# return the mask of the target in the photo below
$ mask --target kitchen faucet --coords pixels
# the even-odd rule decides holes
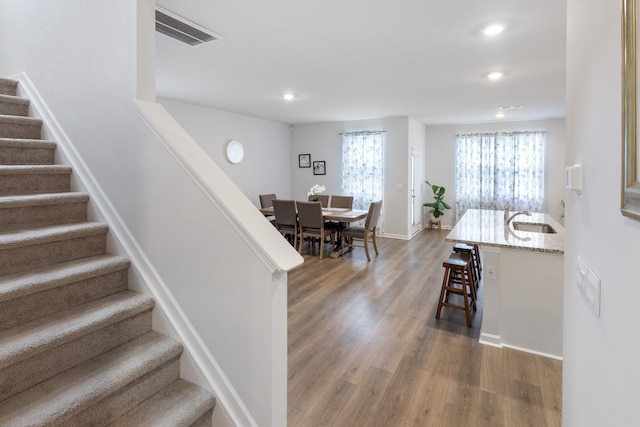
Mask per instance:
[[[509,212],[513,207],[513,205],[510,205],[506,207],[504,211],[504,220],[505,224],[507,224],[509,220],[508,218],[509,214]]]
[[[527,211],[521,211],[517,212],[509,217],[509,210],[514,207],[513,206],[509,206],[505,209],[504,213],[504,217],[505,225],[508,225],[516,216],[521,215],[531,216],[531,213]]]

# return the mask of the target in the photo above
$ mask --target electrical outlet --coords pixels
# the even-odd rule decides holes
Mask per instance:
[[[494,266],[488,265],[484,268],[486,268],[487,278],[490,279],[495,279],[497,278],[497,274],[496,269]]]

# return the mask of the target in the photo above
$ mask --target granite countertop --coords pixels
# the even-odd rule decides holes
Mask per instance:
[[[446,241],[461,242],[489,246],[564,254],[564,227],[546,213],[531,213],[531,216],[519,215],[514,218],[507,227],[504,223],[504,210],[491,210],[469,209],[446,237]],[[522,222],[536,224],[550,224],[558,233],[543,233],[514,230],[513,222]],[[510,211],[510,216],[518,211]]]

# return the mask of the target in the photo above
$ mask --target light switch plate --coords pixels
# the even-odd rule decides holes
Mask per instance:
[[[598,275],[590,268],[588,272],[587,291],[587,298],[591,305],[593,311],[597,318],[600,316],[600,305],[601,285],[601,281]]]

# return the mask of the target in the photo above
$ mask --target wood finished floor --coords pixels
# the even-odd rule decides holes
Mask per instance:
[[[379,239],[380,256],[367,263],[363,248],[358,248],[341,259],[322,259],[304,252],[305,263],[288,274],[288,427],[324,426],[382,426],[386,427],[431,426],[524,426],[541,427],[561,426],[561,362],[513,350],[496,348],[478,343],[482,306],[481,300],[471,328],[466,328],[464,312],[444,308],[440,321],[434,318],[443,273],[442,262],[451,251],[452,243],[444,241],[448,231],[426,230],[409,241]]]

